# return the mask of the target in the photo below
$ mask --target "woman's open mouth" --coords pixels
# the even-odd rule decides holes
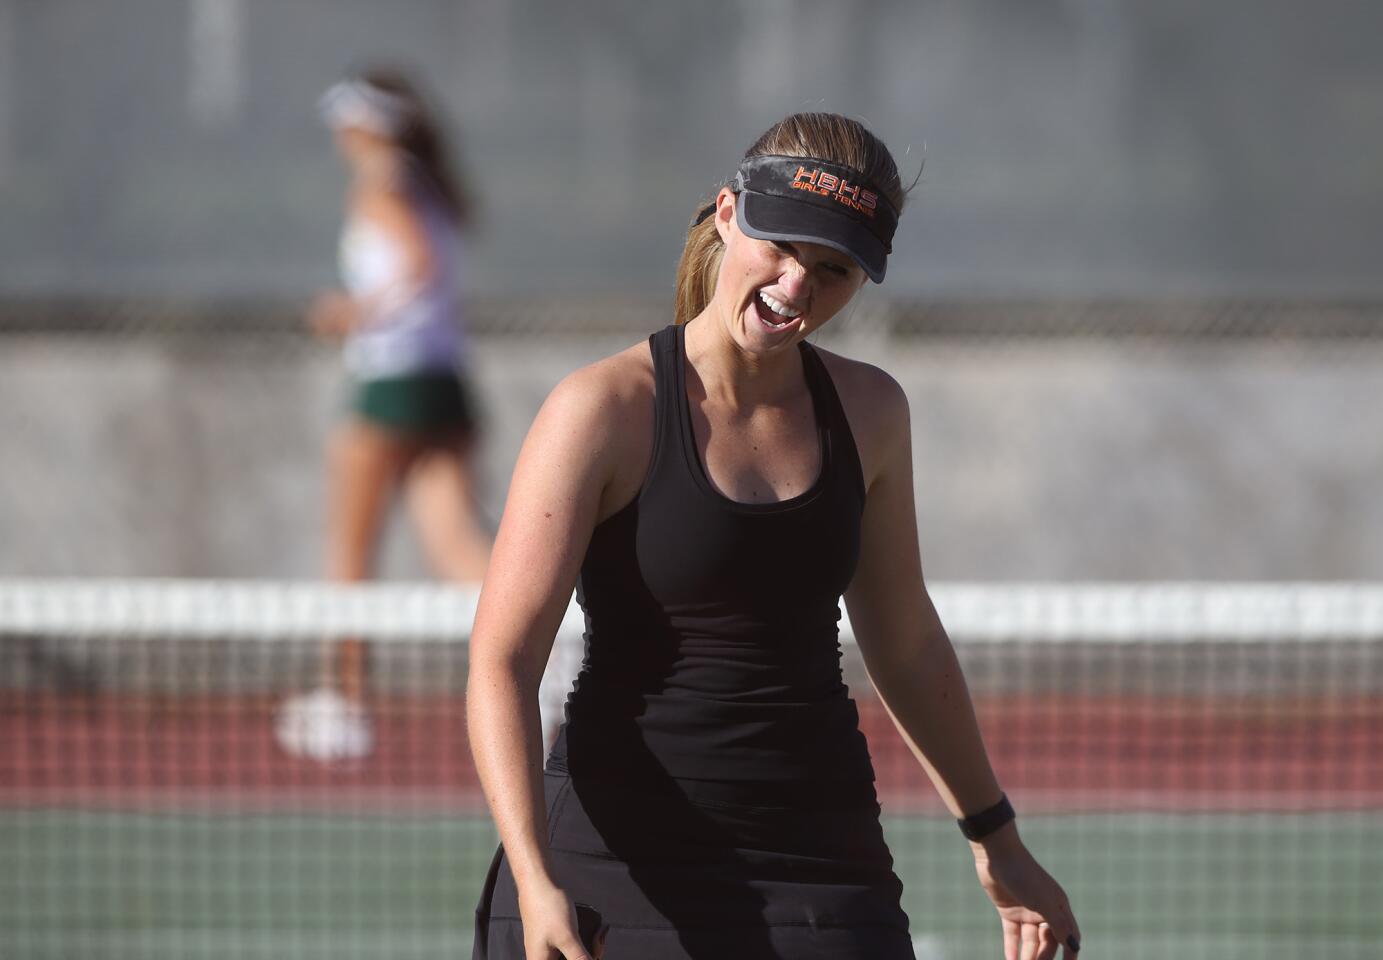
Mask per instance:
[[[759,290],[754,299],[754,305],[757,316],[763,326],[773,332],[781,332],[792,328],[802,315],[803,311],[790,306]]]

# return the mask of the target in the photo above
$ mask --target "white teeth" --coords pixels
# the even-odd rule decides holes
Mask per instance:
[[[766,306],[773,312],[788,319],[794,319],[801,315],[802,311],[793,309],[760,290],[759,296]]]

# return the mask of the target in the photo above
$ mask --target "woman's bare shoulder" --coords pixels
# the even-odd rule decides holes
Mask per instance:
[[[647,343],[632,346],[613,355],[579,368],[565,376],[553,389],[544,404],[540,417],[554,419],[564,427],[603,436],[618,445],[652,421],[649,415],[654,395],[653,368]]]
[[[555,386],[539,414],[533,433],[566,451],[562,456],[569,465],[580,465],[602,489],[599,520],[609,516],[635,495],[646,470],[653,443],[654,372],[646,342],[573,371]]]
[[[552,397],[559,397],[565,402],[589,408],[603,409],[613,413],[625,413],[629,407],[641,407],[652,399],[654,390],[653,368],[647,343],[641,343],[579,368],[566,376],[553,390]]]
[[[910,443],[911,430],[908,400],[902,387],[894,377],[876,365],[840,355],[818,347],[817,351],[827,369],[843,407],[860,455],[867,483],[871,483],[880,468],[901,443]]]
[[[816,351],[821,357],[844,404],[871,410],[871,414],[890,418],[907,416],[907,397],[902,387],[894,377],[876,365],[851,358],[817,347]]]

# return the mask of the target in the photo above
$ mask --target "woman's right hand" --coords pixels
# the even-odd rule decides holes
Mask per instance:
[[[595,953],[590,953],[581,943],[574,903],[563,890],[550,883],[520,891],[519,904],[524,938],[525,960],[600,960],[603,950],[603,938],[595,943]]]

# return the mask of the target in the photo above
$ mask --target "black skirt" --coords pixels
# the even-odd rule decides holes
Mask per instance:
[[[901,889],[879,823],[879,807],[872,782],[794,784],[675,780],[652,783],[596,780],[549,771],[544,774],[551,864],[557,884],[574,900],[595,906],[609,926],[605,960],[762,960],[779,957],[795,960],[915,960],[907,917],[900,904]],[[496,851],[477,909],[473,960],[524,960],[523,937],[513,874],[501,848]]]

